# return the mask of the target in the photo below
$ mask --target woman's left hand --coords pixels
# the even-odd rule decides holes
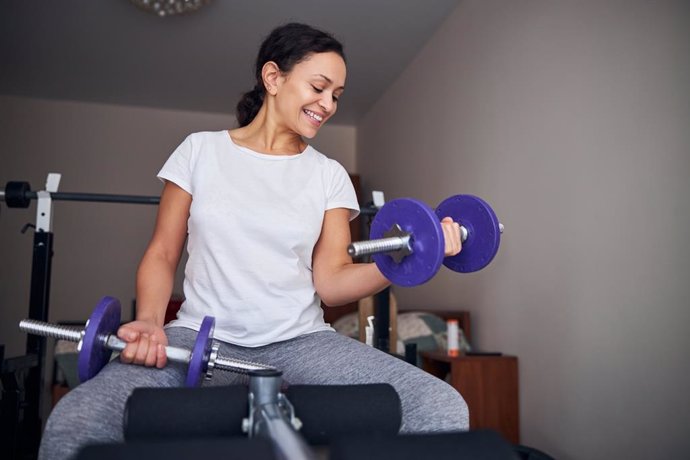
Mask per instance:
[[[446,257],[457,255],[462,249],[462,245],[460,227],[459,223],[453,221],[452,217],[446,217],[441,220],[441,224],[445,241],[445,246],[444,253]]]

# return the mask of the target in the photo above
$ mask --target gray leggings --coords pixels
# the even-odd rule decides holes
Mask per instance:
[[[326,331],[304,335],[291,340],[256,348],[245,348],[221,342],[220,354],[228,357],[271,365],[281,370],[287,384],[344,384],[389,383],[397,390],[402,402],[402,423],[401,432],[412,433],[468,430],[469,418],[467,406],[459,393],[446,383],[403,361],[338,333]],[[123,414],[126,401],[135,387],[172,387],[184,385],[186,371],[185,366],[173,363],[162,369],[123,364],[116,360],[106,366],[96,377],[74,389],[61,399],[50,415],[43,435],[39,458],[52,460],[71,458],[85,444],[123,442]],[[196,332],[186,328],[172,327],[166,330],[170,345],[192,349]],[[236,373],[217,371],[207,385],[225,385],[247,382],[247,377]]]

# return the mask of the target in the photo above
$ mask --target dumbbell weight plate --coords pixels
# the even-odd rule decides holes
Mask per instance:
[[[401,198],[389,202],[378,211],[371,225],[370,234],[371,239],[384,238],[386,233],[396,224],[404,231],[412,234],[413,253],[405,257],[398,264],[389,254],[381,253],[372,256],[377,266],[388,280],[397,285],[406,286],[415,286],[426,282],[436,274],[442,264],[444,256],[444,237],[439,219],[431,208],[422,202],[411,198]]]
[[[480,270],[490,263],[498,251],[500,243],[500,235],[499,221],[491,207],[481,199],[472,195],[454,195],[445,200],[435,209],[438,220],[448,216],[466,228],[468,232],[468,239],[463,243],[461,252],[455,256],[445,258],[442,264],[454,271],[468,273]]]
[[[78,374],[80,382],[84,382],[95,376],[110,360],[112,352],[102,341],[106,335],[116,332],[120,325],[121,311],[119,300],[107,296],[102,298],[92,313],[87,324],[78,357]]]
[[[186,387],[195,387],[199,386],[202,378],[206,373],[208,366],[213,340],[213,336],[215,321],[214,317],[206,316],[203,320],[192,351],[186,378]]]

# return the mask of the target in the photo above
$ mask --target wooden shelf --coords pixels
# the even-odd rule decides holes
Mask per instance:
[[[518,366],[518,359],[514,356],[474,356],[461,355],[457,357],[448,356],[446,351],[421,352],[423,370],[445,380],[450,373],[450,383],[463,397],[468,405],[470,416],[470,429],[492,429],[499,432],[511,443],[519,444]]]

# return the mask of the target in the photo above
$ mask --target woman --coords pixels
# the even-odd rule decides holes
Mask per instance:
[[[324,384],[391,383],[401,396],[403,415],[402,432],[428,432],[467,429],[468,419],[467,407],[456,391],[443,382],[398,359],[334,332],[323,320],[321,300],[328,305],[345,304],[375,293],[390,285],[374,264],[353,264],[345,249],[350,241],[349,222],[360,210],[346,170],[305,143],[335,113],[345,85],[346,69],[342,45],[330,35],[302,24],[289,24],[275,29],[262,44],[256,62],[256,88],[244,95],[237,108],[239,128],[229,131],[190,134],[171,156],[158,175],[164,183],[154,234],[137,272],[137,319],[121,327],[117,335],[128,343],[119,362],[110,363],[95,378],[76,388],[60,401],[48,421],[41,448],[41,458],[63,458],[74,454],[85,443],[122,441],[122,409],[133,388],[143,386],[181,386],[185,379],[185,366],[166,362],[164,345],[191,348],[204,315],[216,317],[215,338],[221,342],[221,355],[271,365],[281,370],[285,381],[291,384]],[[177,319],[163,329],[163,318],[172,291],[174,274],[186,239],[189,257],[184,280],[185,301]],[[447,256],[460,252],[459,227],[448,218],[443,220]],[[240,382],[238,374],[215,372],[211,385],[222,385]]]

